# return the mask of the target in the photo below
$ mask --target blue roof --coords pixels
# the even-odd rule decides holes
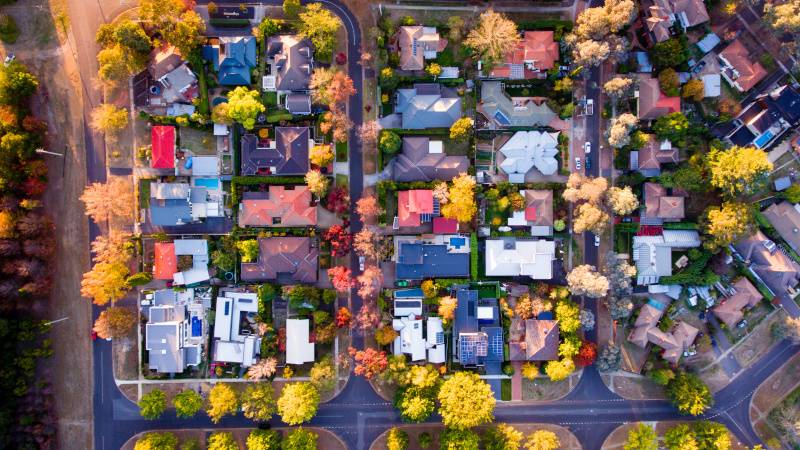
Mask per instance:
[[[445,244],[425,244],[405,242],[400,244],[398,258],[396,266],[396,279],[420,280],[426,278],[452,278],[469,276],[469,253],[449,253]]]
[[[554,316],[552,312],[550,311],[545,311],[540,313],[537,317],[538,320],[554,320]]]
[[[218,73],[218,81],[220,85],[249,85],[251,81],[250,70],[256,66],[256,39],[251,36],[238,36],[236,37],[221,37],[219,47],[205,45],[202,50],[203,58],[211,62],[214,68]]]
[[[488,336],[488,351],[486,357],[486,361],[504,361],[504,348],[503,329],[500,327],[487,327],[482,329],[482,331],[486,332]]]
[[[162,226],[174,226],[180,222],[185,223],[192,223],[191,208],[188,199],[166,199],[164,200],[150,199],[150,220],[153,225]]]
[[[719,37],[713,33],[709,33],[702,39],[696,43],[697,47],[705,54],[713,50],[715,46],[721,42]]]
[[[639,72],[644,72],[649,73],[653,70],[648,56],[646,52],[639,51],[635,52],[634,51],[637,62]]]
[[[474,290],[460,290],[456,292],[457,305],[454,324],[454,334],[478,331],[478,321],[476,313],[478,298],[478,291]]]

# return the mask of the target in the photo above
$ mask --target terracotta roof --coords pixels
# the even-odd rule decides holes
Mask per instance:
[[[270,185],[267,193],[259,193],[261,198],[243,199],[239,213],[239,226],[282,226],[286,227],[316,225],[317,221],[317,211],[316,206],[311,206],[312,195],[307,186],[296,186],[292,189],[284,186]]]
[[[681,102],[680,97],[671,97],[667,96],[661,92],[657,79],[649,75],[639,74],[638,118],[644,120],[652,120],[667,114],[681,111]]]
[[[551,69],[559,58],[559,43],[554,41],[554,31],[525,31],[522,38],[515,49],[507,53],[503,64],[501,64],[494,68],[490,74],[493,77],[503,78],[532,78],[536,76],[537,72],[521,66],[527,62],[533,61],[534,67],[540,71],[545,71]],[[521,77],[519,75],[512,77],[512,66],[517,66],[521,71]]]
[[[524,196],[526,205],[525,214],[525,219],[535,226],[553,226],[553,192],[550,190],[524,190]]]
[[[680,161],[680,157],[678,149],[670,145],[666,149],[664,143],[669,144],[669,141],[659,142],[654,135],[648,135],[648,140],[644,147],[639,150],[638,165],[638,169],[651,170],[660,170],[661,164],[670,163],[676,163]]]
[[[151,128],[151,150],[152,154],[151,163],[151,168],[164,169],[170,169],[175,167],[175,127],[169,126],[158,125]]]
[[[684,351],[693,343],[698,333],[697,329],[684,322],[679,322],[671,332],[663,332],[658,328],[658,324],[671,302],[670,298],[662,294],[651,298],[641,308],[633,329],[627,338],[630,342],[642,348],[646,348],[651,343],[663,349],[662,358],[676,365]]]
[[[424,70],[424,52],[429,51],[441,52],[447,46],[447,39],[441,39],[439,35],[434,28],[419,26],[402,26],[398,31],[398,44],[400,55],[400,68],[403,70]]]
[[[747,278],[743,277],[733,284],[736,293],[713,308],[714,314],[730,328],[734,328],[739,321],[743,318],[743,309],[755,306],[763,297]]]
[[[400,226],[408,226],[413,227],[421,225],[421,214],[433,214],[433,190],[408,190],[398,192],[398,217]]]
[[[666,345],[661,347],[664,349],[661,357],[672,364],[677,364],[682,356],[685,350],[692,345],[699,331],[698,329],[682,321],[675,326],[670,335],[672,339]]]
[[[775,248],[771,253],[763,244],[770,239],[759,230],[754,234],[735,243],[734,246],[744,259],[750,261],[751,267],[763,280],[766,285],[777,295],[785,295],[790,287],[795,287],[800,279],[800,266],[781,251]]]
[[[318,249],[312,246],[311,238],[305,237],[271,237],[271,238],[258,238],[259,248],[259,254],[257,262],[241,264],[241,278],[245,281],[256,281],[277,280],[283,277],[282,282],[316,283],[318,276]]]
[[[710,20],[710,18],[703,0],[670,0],[674,12],[679,14],[684,13],[689,27],[697,26]]]
[[[672,219],[680,219],[684,218],[684,198],[679,196],[668,196],[666,188],[656,183],[648,182],[644,184],[645,217],[649,218]]]
[[[662,42],[670,38],[670,32],[669,30],[670,26],[669,11],[664,7],[656,5],[653,5],[648,8],[649,15],[644,22],[648,29],[648,30],[652,32],[657,42]]]
[[[739,76],[735,81],[740,85],[743,91],[748,91],[766,76],[767,72],[759,62],[752,62],[749,53],[742,43],[737,39],[727,46],[719,55],[729,62],[732,67],[738,72]]]
[[[177,267],[177,259],[174,242],[156,242],[154,246],[154,264],[153,269],[154,275],[154,279],[161,280],[173,280],[174,273],[178,272]]]
[[[559,333],[559,328],[557,320],[542,320],[534,319],[522,320],[514,318],[509,329],[509,360],[514,361],[543,361],[558,359]]]

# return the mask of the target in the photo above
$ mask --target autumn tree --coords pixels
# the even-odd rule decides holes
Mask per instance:
[[[556,450],[562,447],[557,435],[552,431],[543,429],[535,431],[528,436],[524,446],[525,450]]]
[[[235,414],[239,406],[239,399],[237,393],[229,383],[219,383],[214,385],[209,393],[206,413],[214,424],[218,423],[225,416],[229,414]]]
[[[359,376],[363,376],[369,379],[381,374],[388,366],[388,362],[386,352],[377,350],[370,347],[360,350],[350,347],[348,350],[350,356],[355,360],[356,364],[354,369],[354,373]]]
[[[327,105],[333,109],[337,104],[345,102],[350,97],[356,93],[352,79],[344,72],[329,68],[318,68],[313,72],[310,84],[312,90],[312,97],[316,103]]]
[[[473,122],[471,118],[467,117],[462,117],[454,122],[451,126],[449,135],[450,139],[457,140],[464,140],[468,138],[473,127]]]
[[[690,79],[682,88],[681,96],[684,98],[689,98],[696,102],[699,102],[703,100],[705,96],[705,90],[703,81],[699,79]]]
[[[726,202],[719,206],[710,206],[705,212],[702,218],[705,235],[704,245],[707,249],[712,250],[723,248],[752,233],[754,229],[755,223],[752,207],[744,203],[730,202]]]
[[[569,288],[573,295],[585,295],[594,298],[599,298],[604,296],[608,292],[609,286],[609,282],[607,278],[597,273],[594,266],[588,265],[581,265],[574,268],[567,276],[567,281]]]
[[[383,325],[375,330],[375,335],[374,335],[376,343],[380,346],[386,346],[392,343],[398,335],[391,325]]]
[[[141,436],[135,443],[134,450],[174,450],[178,444],[178,439],[172,432],[147,432]]]
[[[380,123],[376,120],[371,120],[363,123],[358,129],[357,136],[365,146],[371,147],[377,144],[379,135],[381,130]]]
[[[608,59],[611,54],[611,48],[607,42],[601,42],[593,40],[586,40],[584,41],[580,41],[575,44],[572,53],[573,63],[578,65],[593,66],[597,66]]]
[[[159,418],[163,414],[166,409],[166,396],[164,392],[158,389],[153,389],[153,390],[143,395],[138,403],[140,411],[140,415],[147,420],[154,420]]]
[[[638,119],[633,115],[629,113],[624,113],[613,119],[609,130],[608,141],[611,146],[616,148],[620,148],[630,143],[630,134],[638,124]]]
[[[234,121],[229,115],[228,112],[229,106],[227,102],[221,102],[212,108],[211,115],[211,121],[217,124],[229,125],[227,126],[233,125]]]
[[[566,298],[565,300],[559,301],[555,308],[555,315],[559,323],[560,332],[565,333],[572,333],[577,332],[581,325],[579,317],[580,313],[580,309],[578,305]]]
[[[351,250],[353,237],[344,226],[338,224],[332,226],[322,234],[324,240],[330,244],[332,257],[341,257],[347,255]]]
[[[724,151],[714,150],[709,154],[708,163],[711,174],[711,184],[730,196],[749,195],[763,187],[769,174],[773,170],[773,165],[769,160],[765,151],[752,147],[746,147],[734,146]]]
[[[619,99],[627,95],[630,91],[633,84],[633,80],[634,79],[622,76],[617,76],[604,83],[603,88],[604,92],[614,99]]]
[[[366,258],[379,261],[385,258],[390,249],[389,246],[390,242],[380,235],[366,227],[360,230],[354,237],[353,247],[357,254]]]
[[[351,324],[352,314],[348,308],[344,307],[340,307],[336,314],[335,319],[336,326],[339,328],[349,328]]]
[[[583,203],[578,206],[575,211],[575,216],[573,222],[573,233],[580,233],[589,231],[595,234],[602,234],[610,220],[608,214],[599,207],[590,203]]]
[[[791,0],[778,4],[774,2],[766,2],[764,8],[764,19],[768,25],[774,29],[782,32],[795,33],[800,32],[800,1],[796,0]]]
[[[98,336],[104,339],[109,339],[125,337],[128,333],[138,321],[135,313],[128,308],[112,306],[102,311],[95,322],[93,331],[97,332]]]
[[[618,215],[629,215],[638,209],[639,203],[637,196],[633,192],[630,186],[625,186],[624,188],[612,187],[607,191],[606,195],[607,203],[614,213]]]
[[[365,299],[371,299],[375,297],[381,289],[383,282],[383,272],[377,266],[367,266],[360,276],[357,277],[357,281],[359,285],[358,294],[361,297]]]
[[[466,173],[461,173],[453,180],[448,192],[448,202],[441,207],[442,216],[464,223],[470,222],[474,216],[477,210],[475,199],[474,190],[476,183],[475,179]]]
[[[282,450],[314,450],[318,448],[317,442],[318,440],[318,435],[314,432],[300,427],[291,430],[282,441],[281,446]]]
[[[328,269],[328,275],[335,289],[339,292],[348,292],[352,285],[351,270],[344,266],[337,266],[332,268]]]
[[[501,61],[507,53],[514,49],[520,41],[520,37],[515,22],[509,19],[503,14],[495,12],[490,8],[481,14],[478,25],[470,31],[463,43],[474,50],[483,57],[490,61]]]
[[[335,42],[336,34],[341,26],[341,22],[338,17],[328,10],[320,3],[310,3],[298,14],[300,22],[298,26],[298,30],[299,34],[311,40],[315,50],[315,56],[320,59],[325,60],[331,57]]]
[[[439,437],[440,445],[440,450],[479,450],[480,438],[478,434],[473,431],[466,429],[459,429],[446,427]]]
[[[206,450],[238,450],[239,447],[231,432],[216,431],[211,433],[208,437],[206,445]]]
[[[191,389],[186,389],[181,391],[174,396],[172,402],[173,406],[176,410],[177,417],[182,418],[191,418],[203,407],[203,400],[200,394]]]
[[[714,401],[713,397],[709,389],[700,378],[693,374],[680,371],[672,381],[666,386],[666,394],[668,398],[682,414],[689,414],[695,416],[703,414],[709,408],[713,405]]]
[[[524,437],[523,433],[519,431],[511,425],[501,423],[496,426],[490,427],[485,431],[482,439],[485,450],[515,450],[521,447]]]
[[[608,188],[608,182],[606,178],[602,177],[593,178],[584,176],[574,171],[569,177],[567,183],[566,188],[561,196],[567,201],[573,203],[581,201],[587,201],[596,204],[602,200],[605,193]]]
[[[318,167],[326,167],[334,161],[334,155],[332,145],[328,144],[316,144],[310,149],[309,154],[309,161],[314,165]]]
[[[253,429],[249,434],[246,441],[246,446],[247,450],[276,450],[280,449],[281,440],[281,436],[278,431],[265,429]]]
[[[349,132],[353,125],[352,121],[350,121],[345,111],[337,107],[333,107],[331,110],[323,114],[323,119],[320,123],[320,130],[326,134],[330,132],[334,141],[338,143],[344,143],[348,141]]]
[[[348,190],[346,186],[339,185],[329,191],[325,200],[325,208],[337,215],[345,215],[350,209],[350,199]]]
[[[301,10],[301,5],[299,0],[284,0],[282,6],[284,14],[286,18],[292,20],[297,19],[299,14]]]
[[[723,424],[706,420],[699,420],[692,423],[692,432],[700,449],[727,450],[731,448],[731,444],[730,435],[727,428]]]
[[[666,68],[660,72],[658,76],[659,86],[665,95],[670,96],[678,96],[680,93],[680,79],[678,74],[673,68]]]
[[[457,307],[457,298],[449,296],[444,297],[440,298],[439,302],[438,311],[438,316],[442,318],[442,322],[446,324],[453,320],[455,315],[455,311]]]
[[[318,360],[312,367],[309,373],[310,381],[319,391],[321,393],[325,393],[333,391],[337,382],[333,358],[328,355]]]
[[[551,380],[555,382],[565,380],[575,369],[575,365],[573,360],[567,356],[559,360],[552,360],[547,362],[545,366],[545,372]]]
[[[574,357],[574,361],[578,367],[585,367],[590,365],[594,363],[597,357],[597,345],[590,341],[584,341],[581,345],[576,356]]]
[[[276,411],[276,403],[272,386],[270,383],[250,383],[241,395],[241,406],[244,416],[249,419],[262,422],[269,421]]]
[[[664,443],[668,450],[699,450],[698,444],[690,427],[686,424],[679,424],[666,431],[664,435]]]
[[[84,273],[81,283],[81,295],[85,297],[92,298],[94,303],[98,305],[104,305],[119,299],[123,297],[128,290],[127,278],[129,273],[127,265],[123,262],[101,262],[94,265],[89,272]]]
[[[477,374],[469,372],[456,372],[453,376],[442,383],[437,397],[440,405],[439,413],[442,417],[442,421],[445,427],[462,430],[489,423],[493,420],[493,412],[495,405],[495,398],[490,386],[485,381],[481,380]]]
[[[258,91],[249,89],[243,86],[238,86],[227,94],[228,102],[227,113],[229,118],[242,124],[245,129],[252,130],[255,126],[258,115],[266,111],[266,107],[260,102],[260,95]]]
[[[365,334],[375,328],[380,323],[380,316],[375,305],[372,305],[368,302],[364,302],[361,307],[356,317],[357,326],[360,331]]]
[[[722,121],[728,121],[739,114],[741,111],[741,107],[740,103],[732,99],[725,98],[718,100],[717,106],[717,110],[720,115],[719,120]]]
[[[311,170],[305,174],[305,182],[311,192],[315,195],[320,198],[324,197],[328,189],[330,183],[329,179],[318,170]]]
[[[425,68],[425,72],[430,76],[435,78],[441,75],[442,69],[442,67],[437,63],[433,62],[428,64]]]
[[[624,446],[624,450],[658,450],[658,437],[654,429],[650,425],[643,423],[639,423],[637,427],[631,429],[628,434],[628,438]]]
[[[91,127],[96,131],[106,133],[109,137],[113,137],[128,126],[128,109],[118,107],[113,104],[103,103],[94,108],[91,115]]]
[[[287,384],[283,389],[277,403],[277,411],[283,421],[290,425],[297,425],[312,419],[317,411],[320,398],[319,392],[315,386],[307,382],[296,382]]]
[[[132,217],[133,207],[133,192],[131,183],[124,178],[118,177],[114,177],[106,183],[93,183],[86,188],[80,198],[85,205],[86,214],[96,223],[108,222],[117,219],[126,219]]]
[[[371,194],[360,197],[356,203],[356,211],[363,223],[371,223],[376,217],[382,213],[382,209],[375,195]]]

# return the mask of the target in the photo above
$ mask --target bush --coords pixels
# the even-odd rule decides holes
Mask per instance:
[[[378,144],[380,151],[389,155],[396,154],[400,150],[402,143],[400,136],[392,130],[381,130]]]
[[[7,14],[0,14],[0,41],[9,44],[15,43],[20,33],[14,18]]]

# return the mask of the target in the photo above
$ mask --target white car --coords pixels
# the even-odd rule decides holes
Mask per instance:
[[[594,239],[594,243],[595,247],[599,247],[600,245],[600,237],[597,235],[595,235]]]
[[[585,154],[590,154],[591,152],[591,142],[587,141],[586,143],[585,141],[584,148]]]
[[[575,165],[577,170],[581,170],[581,161],[579,157],[576,157],[575,160]]]
[[[359,270],[363,272],[365,269],[365,257],[363,256],[359,256],[358,260],[359,262]]]

